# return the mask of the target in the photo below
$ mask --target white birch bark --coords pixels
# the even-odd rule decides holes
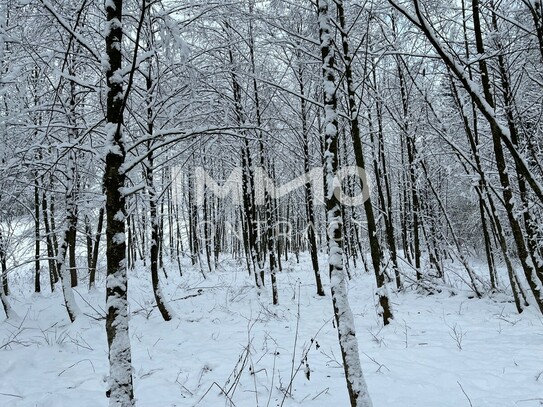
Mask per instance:
[[[335,187],[334,183],[338,164],[337,147],[338,129],[336,88],[334,66],[334,51],[330,29],[330,20],[328,14],[328,4],[326,0],[318,0],[318,15],[320,42],[323,66],[322,65],[325,118],[324,124],[325,132],[325,148],[326,199],[329,241],[329,256],[330,284],[334,310],[338,331],[338,337],[342,355],[343,363],[351,407],[371,407],[372,404],[362,370],[357,341],[353,316],[349,303],[343,257],[343,246],[341,204],[338,198],[340,191],[334,191]]]

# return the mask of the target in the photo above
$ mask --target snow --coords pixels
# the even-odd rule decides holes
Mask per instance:
[[[113,122],[109,122],[105,124],[105,129],[106,137],[104,147],[104,153],[105,155],[109,154],[122,155],[122,152],[119,145],[115,140],[115,136],[118,130],[119,124]]]
[[[109,8],[113,10],[116,10],[116,8],[115,4],[113,0],[105,0],[104,6],[106,9]]]
[[[140,268],[129,272],[130,334],[137,405],[141,407],[200,406],[229,405],[217,385],[225,389],[236,406],[249,407],[266,404],[271,396],[270,406],[291,406],[302,405],[311,407],[346,406],[348,401],[328,286],[326,298],[315,296],[310,256],[302,254],[300,266],[293,261],[284,262],[284,271],[277,274],[281,305],[271,306],[271,293],[263,291],[257,296],[253,279],[233,260],[223,259],[217,272],[208,274],[208,280],[202,280],[199,271],[191,268],[189,259],[183,259],[184,277],[179,277],[174,264],[162,284],[163,294],[177,316],[173,321],[164,322],[154,304],[148,269]],[[462,387],[475,406],[508,407],[513,406],[536,407],[543,396],[543,378],[539,355],[543,354],[541,335],[542,320],[533,306],[518,316],[509,297],[470,299],[467,291],[457,290],[453,297],[449,290],[428,297],[415,292],[391,293],[396,318],[384,329],[374,310],[374,277],[356,270],[354,278],[349,284],[349,298],[355,321],[365,379],[375,406],[459,407],[469,405]],[[103,279],[97,282],[98,289],[88,293],[83,282],[76,290],[85,300],[80,299],[81,315],[73,325],[69,323],[60,293],[31,294],[32,271],[13,273],[11,303],[21,320],[0,322],[0,405],[7,407],[52,406],[105,407],[108,371],[107,344],[102,314],[105,308]],[[282,393],[290,381],[296,332],[298,330],[292,396]],[[310,381],[306,376],[305,354],[310,372]],[[321,257],[321,268],[325,269],[326,257]]]
[[[119,28],[123,29],[122,28],[122,24],[118,18],[112,18],[112,19],[108,21],[104,31],[104,37],[106,37],[111,34],[111,30],[112,31]]]
[[[117,83],[122,84],[124,80],[121,70],[115,70],[110,78],[110,83]]]
[[[118,221],[124,221],[125,219],[125,215],[122,210],[120,210],[115,214],[114,219]],[[123,193],[124,189],[122,186],[121,194]]]
[[[125,242],[126,238],[124,233],[118,233],[114,235],[112,240],[114,244],[119,244]]]

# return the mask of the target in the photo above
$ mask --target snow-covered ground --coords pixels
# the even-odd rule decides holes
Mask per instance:
[[[307,258],[302,258],[302,264],[284,263],[284,271],[278,276],[280,305],[272,306],[269,292],[258,296],[243,266],[231,260],[224,260],[217,271],[204,280],[198,270],[192,270],[185,264],[183,277],[172,267],[163,288],[178,317],[165,323],[153,304],[149,274],[142,267],[130,274],[131,338],[137,406],[142,407],[202,406],[303,406],[338,407],[348,406],[348,401],[329,293],[323,299],[314,294],[313,275]],[[350,300],[356,320],[362,362],[374,407],[441,407],[535,407],[543,404],[543,320],[533,306],[519,316],[506,295],[478,300],[459,289],[454,296],[449,290],[429,296],[412,291],[392,295],[395,317],[392,324],[383,329],[375,312],[373,291],[375,286],[374,277],[358,271],[350,283]],[[105,395],[108,370],[107,347],[103,317],[104,297],[103,280],[96,291],[89,293],[81,285],[75,297],[86,315],[71,325],[64,310],[61,292],[32,295],[32,276],[19,273],[12,276],[10,301],[20,317],[19,321],[0,321],[0,407],[97,407],[109,405]]]

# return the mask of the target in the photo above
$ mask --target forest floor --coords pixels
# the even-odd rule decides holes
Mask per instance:
[[[253,407],[284,406],[347,407],[348,401],[328,288],[326,297],[316,297],[309,259],[303,256],[299,265],[292,259],[283,263],[283,272],[278,276],[280,305],[272,306],[269,292],[258,295],[244,267],[231,260],[222,261],[215,272],[203,279],[200,272],[183,263],[184,275],[180,277],[176,266],[168,270],[168,279],[163,278],[163,289],[177,317],[165,323],[154,306],[149,274],[142,266],[130,273],[131,338],[136,398],[138,407],[223,406]],[[503,294],[476,300],[460,286],[432,295],[425,295],[412,288],[400,293],[391,293],[395,321],[383,328],[375,311],[374,277],[358,270],[350,282],[350,299],[355,319],[364,372],[375,407],[513,407],[535,407],[543,404],[543,320],[534,306],[519,315],[509,297]],[[61,292],[33,294],[31,272],[12,275],[10,300],[19,317],[17,321],[0,320],[0,407],[100,407],[109,405],[105,396],[108,365],[104,315],[104,280],[100,281],[96,290],[89,293],[82,284],[77,290],[76,298],[84,314],[74,324],[70,324],[63,305]]]

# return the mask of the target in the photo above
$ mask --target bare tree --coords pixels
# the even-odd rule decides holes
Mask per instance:
[[[368,407],[372,406],[362,370],[352,311],[349,304],[343,256],[343,241],[341,205],[335,179],[338,168],[338,135],[337,88],[335,74],[333,40],[331,32],[328,4],[326,0],[318,0],[319,35],[323,69],[324,110],[325,150],[326,203],[329,239],[329,260],[330,284],[339,341],[351,407]]]
[[[106,78],[107,86],[106,138],[106,159],[104,177],[104,184],[106,192],[106,247],[107,267],[106,292],[106,329],[108,341],[110,371],[108,392],[111,407],[130,407],[135,405],[133,387],[127,292],[128,287],[126,253],[125,221],[126,215],[124,190],[126,175],[122,168],[126,155],[126,148],[123,137],[123,113],[125,100],[122,70],[123,0],[109,0],[105,6],[107,22],[105,39],[107,62]],[[145,0],[142,7],[145,9]]]

